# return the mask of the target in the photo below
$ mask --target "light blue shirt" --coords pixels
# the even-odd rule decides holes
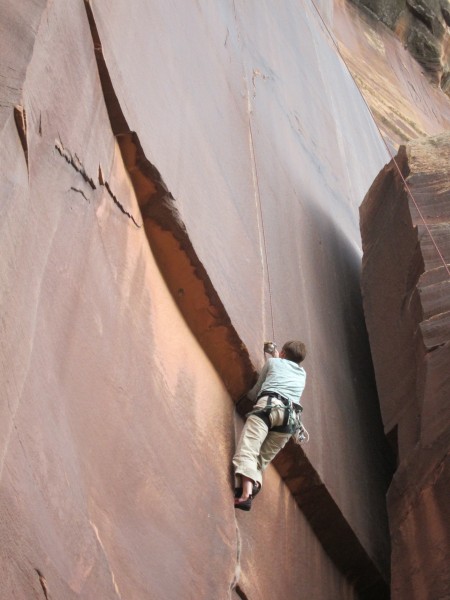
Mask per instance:
[[[263,391],[271,391],[275,392],[297,404],[300,404],[300,399],[305,387],[306,379],[306,373],[303,367],[292,361],[285,359],[272,357],[267,360],[254,387],[249,391],[247,395],[251,400],[255,401],[258,395]]]

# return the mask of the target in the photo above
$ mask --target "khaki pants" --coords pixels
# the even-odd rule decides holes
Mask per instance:
[[[275,456],[286,444],[291,436],[291,434],[270,431],[262,419],[256,415],[250,415],[246,421],[233,460],[236,478],[236,487],[241,486],[240,475],[243,475],[262,485],[262,473]],[[282,426],[285,413],[284,405],[280,400],[264,396],[259,399],[255,406],[263,408],[267,405],[268,401],[275,407],[270,412],[269,418],[272,427]]]

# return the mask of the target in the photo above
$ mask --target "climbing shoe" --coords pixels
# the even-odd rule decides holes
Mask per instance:
[[[239,498],[235,498],[234,503],[235,508],[240,509],[245,511],[249,511],[251,510],[252,500],[252,496],[249,496],[248,500],[240,501]]]
[[[261,485],[257,482],[253,484],[252,491],[252,496],[253,498],[259,493],[261,489]],[[240,498],[242,495],[242,487],[237,487],[239,488],[235,488],[234,495],[235,498]]]

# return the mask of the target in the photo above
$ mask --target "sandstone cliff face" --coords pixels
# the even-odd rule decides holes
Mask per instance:
[[[432,81],[437,84],[448,94],[450,90],[449,32],[450,20],[450,3],[446,0],[384,0],[353,0],[359,5],[368,9],[390,28],[394,31],[407,48],[413,57],[422,65]]]
[[[368,9],[374,14],[395,33],[415,59],[421,64],[431,81],[442,88],[447,95],[450,91],[449,29],[450,23],[450,3],[446,0],[383,0],[352,0],[356,4]]]
[[[342,0],[334,4],[332,24],[338,48],[371,111],[384,138],[394,155],[399,145],[419,137],[434,135],[450,128],[450,115],[448,98],[439,87],[429,85],[427,77],[409,51],[400,44],[397,37],[387,29],[385,25],[370,13],[361,10],[346,0]]]
[[[398,453],[398,465],[388,496],[388,504],[392,544],[392,584],[393,598],[444,598],[450,595],[450,578],[448,570],[448,556],[450,548],[450,511],[447,497],[450,486],[449,459],[450,437],[450,331],[449,327],[450,243],[450,187],[448,173],[450,154],[450,134],[419,140],[401,148],[397,157],[380,174],[369,191],[361,208],[362,235],[364,252],[362,281],[365,311],[385,429]]]
[[[383,435],[362,314],[359,287],[360,256],[357,205],[389,156],[366,106],[315,9],[291,0],[274,9],[271,3],[119,1],[109,4],[66,0],[1,1],[0,168],[2,173],[0,278],[2,289],[0,351],[3,384],[0,408],[0,557],[4,598],[242,598],[296,597],[357,599],[388,597],[389,555],[385,494],[392,473],[389,452]],[[233,409],[261,366],[261,344],[267,337],[304,339],[309,349],[304,420],[313,437],[305,448],[289,447],[267,474],[264,489],[250,514],[234,515],[229,464],[242,421]],[[423,127],[444,127],[445,115],[426,121]],[[339,16],[349,33],[352,15]],[[425,106],[429,88],[416,92]]]

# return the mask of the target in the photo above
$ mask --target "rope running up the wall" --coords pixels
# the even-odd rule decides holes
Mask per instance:
[[[338,54],[355,85],[371,117],[381,139],[402,181],[406,191],[410,198],[426,230],[440,260],[449,276],[450,276],[450,270],[425,218],[392,152],[383,135],[379,126],[367,101],[361,91],[333,35],[321,14],[314,0],[310,0],[312,5],[322,23]],[[271,321],[272,339],[275,339],[275,332],[271,283],[269,262],[268,259],[267,244],[262,207],[258,173],[257,169],[253,131],[251,119],[252,110],[249,103],[249,110],[248,117],[250,140],[252,151],[252,158],[255,176],[256,188],[261,225],[265,264],[266,264],[269,304]]]
[[[252,157],[255,176],[257,194],[261,225],[262,237],[265,260],[267,275],[268,291],[270,311],[272,335],[272,340],[275,340],[275,333],[271,286],[270,273],[268,259],[267,247],[262,208],[258,174],[256,162],[255,150],[251,118],[251,113],[250,102],[249,104],[248,119],[249,127],[250,141],[252,149]]]

